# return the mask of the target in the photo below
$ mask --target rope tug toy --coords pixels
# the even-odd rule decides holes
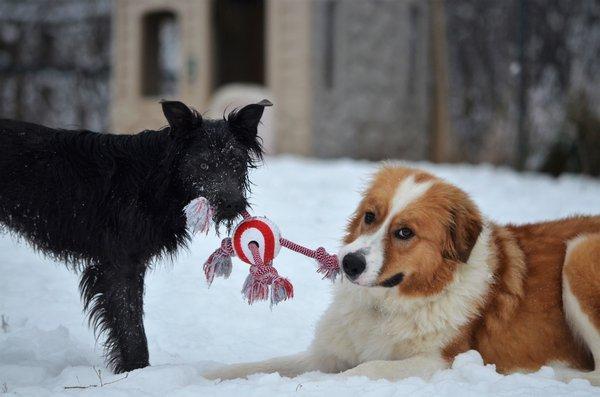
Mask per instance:
[[[293,286],[288,279],[280,276],[273,265],[273,261],[282,247],[286,248],[314,259],[318,262],[317,272],[323,275],[323,279],[335,280],[340,271],[338,257],[334,254],[330,254],[322,247],[312,250],[282,237],[278,227],[266,217],[252,216],[246,210],[242,214],[244,219],[235,227],[231,237],[224,238],[221,242],[221,246],[210,255],[203,267],[208,285],[211,285],[215,277],[229,278],[232,270],[232,262],[231,257],[236,256],[244,262],[250,265],[249,273],[241,292],[250,305],[256,301],[270,299],[271,307],[282,301],[293,298]],[[193,233],[200,232],[207,233],[213,216],[213,211],[205,197],[196,198],[186,206],[185,210],[188,226]]]

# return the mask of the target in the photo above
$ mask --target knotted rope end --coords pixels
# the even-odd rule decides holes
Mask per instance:
[[[316,253],[315,258],[318,264],[317,273],[322,274],[324,279],[328,279],[332,282],[336,282],[335,281],[340,272],[339,260],[336,254],[329,254],[323,247],[319,247],[315,252]]]
[[[271,264],[252,265],[241,292],[248,304],[252,304],[256,301],[270,299],[270,305],[271,307],[283,301],[293,298],[293,286],[288,279],[280,276],[275,268]]]
[[[231,275],[232,269],[232,262],[231,258],[234,253],[231,243],[231,238],[224,238],[221,243],[221,247],[214,251],[204,264],[203,268],[208,286],[210,287],[215,277],[220,277],[227,278]]]

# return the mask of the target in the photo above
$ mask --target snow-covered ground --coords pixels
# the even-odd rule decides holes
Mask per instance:
[[[535,374],[502,376],[496,373],[493,366],[484,366],[477,353],[470,352],[458,357],[451,370],[440,372],[429,383],[414,377],[393,383],[362,378],[341,379],[332,375],[313,373],[293,379],[282,378],[275,374],[253,376],[249,379],[217,383],[201,378],[202,371],[220,364],[262,359],[304,350],[311,340],[315,323],[330,301],[330,285],[316,274],[311,260],[284,250],[277,259],[279,271],[291,279],[295,287],[295,298],[270,310],[266,302],[247,307],[239,293],[247,271],[246,265],[234,260],[234,272],[229,280],[218,279],[208,290],[201,271],[201,264],[217,245],[219,238],[196,236],[190,251],[182,251],[174,264],[161,264],[147,276],[146,324],[152,367],[130,373],[125,379],[104,369],[101,345],[97,344],[82,315],[77,288],[77,276],[61,265],[42,258],[26,245],[6,236],[0,237],[0,314],[5,317],[0,332],[0,394],[37,396],[56,395],[80,395],[125,396],[129,395],[176,396],[230,395],[243,396],[273,395],[462,396],[500,395],[505,396],[579,396],[600,395],[600,388],[592,388],[587,381],[577,380],[567,384],[554,380],[552,368],[544,368]],[[318,161],[284,157],[267,159],[265,166],[254,172],[254,213],[267,215],[279,225],[284,235],[310,246],[322,245],[331,250],[336,250],[345,225],[359,198],[358,192],[376,166],[372,163],[349,161]],[[519,175],[509,170],[482,166],[436,166],[416,163],[455,183],[472,195],[486,214],[496,221],[527,222],[581,213],[600,213],[600,181],[588,178],[571,176],[558,179],[532,174]],[[117,381],[102,387],[95,369],[101,371],[102,384]],[[98,385],[84,389],[64,387]]]

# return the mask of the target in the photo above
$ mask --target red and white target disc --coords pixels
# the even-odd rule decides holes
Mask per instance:
[[[238,258],[249,264],[255,264],[252,254],[248,246],[250,242],[254,242],[258,245],[260,255],[266,265],[269,263],[277,256],[281,248],[280,241],[281,234],[277,226],[267,218],[263,217],[251,217],[238,224],[234,230],[232,238],[234,252]]]

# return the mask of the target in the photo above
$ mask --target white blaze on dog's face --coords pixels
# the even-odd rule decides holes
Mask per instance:
[[[339,255],[346,278],[359,285],[370,287],[398,287],[400,294],[416,296],[430,295],[440,291],[452,279],[454,272],[462,262],[466,262],[482,228],[482,220],[477,208],[463,191],[425,172],[396,166],[384,166],[374,177],[348,226],[346,238]]]

